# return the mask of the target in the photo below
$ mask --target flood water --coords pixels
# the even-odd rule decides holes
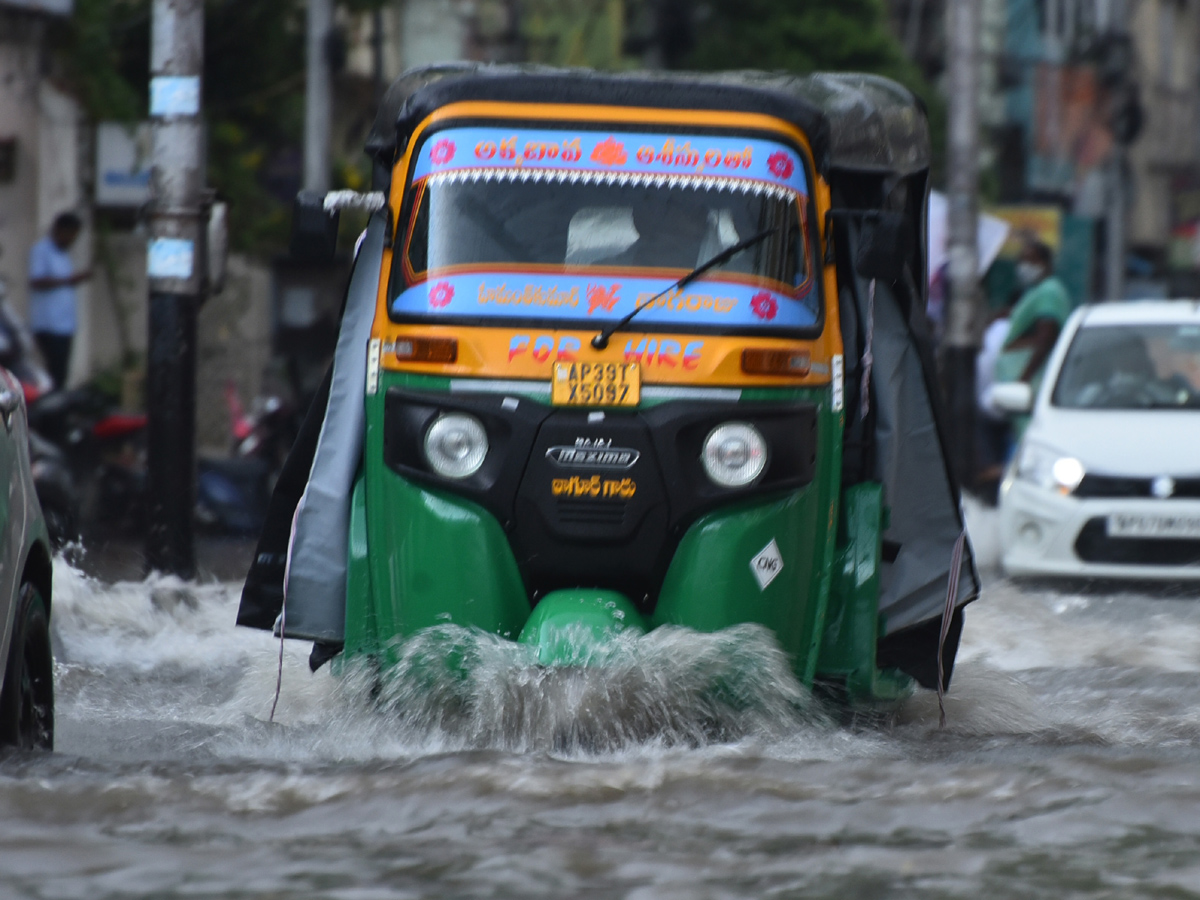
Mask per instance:
[[[477,662],[473,679],[448,686],[416,663],[375,699],[358,678],[307,672],[307,645],[286,646],[275,723],[268,721],[276,684],[279,646],[269,635],[235,628],[237,584],[184,588],[169,581],[102,585],[60,562],[54,575],[59,737],[55,754],[0,758],[0,896],[95,899],[120,897],[547,898],[955,897],[1020,898],[1200,897],[1200,594],[1020,585],[993,576],[970,611],[944,730],[938,730],[936,698],[920,693],[893,720],[836,722],[802,697],[769,641],[752,630],[714,637],[665,632],[623,648],[607,678],[542,673],[509,648],[451,632],[431,639],[469,647]],[[737,711],[712,706],[704,689],[714,677],[736,683]]]

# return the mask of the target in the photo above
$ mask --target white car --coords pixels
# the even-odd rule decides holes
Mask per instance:
[[[1045,377],[1035,398],[1025,384],[995,385],[992,396],[994,404],[1013,413],[1032,410],[1032,418],[1002,482],[999,503],[1004,569],[1010,574],[1024,574],[1147,579],[1200,579],[1200,303],[1187,300],[1104,304],[1080,308],[1068,320],[1048,362]]]

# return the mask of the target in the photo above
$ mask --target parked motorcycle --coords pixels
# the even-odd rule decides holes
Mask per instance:
[[[255,534],[261,527],[275,480],[294,439],[296,427],[294,407],[281,396],[269,394],[256,398],[248,412],[243,405],[235,384],[231,381],[225,385],[225,398],[230,418],[230,458],[199,458],[197,464],[197,489],[196,522],[203,529],[224,533]]]
[[[118,412],[108,397],[95,389],[83,388],[56,391],[36,397],[29,405],[30,429],[60,450],[78,490],[80,521],[125,533],[139,532],[145,526],[146,506],[146,468],[145,437],[147,418],[144,414]]]

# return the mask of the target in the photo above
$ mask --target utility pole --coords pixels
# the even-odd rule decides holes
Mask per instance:
[[[1119,140],[1114,143],[1108,163],[1108,192],[1106,216],[1106,255],[1105,264],[1104,299],[1112,301],[1123,299],[1127,240],[1125,231],[1127,208],[1125,185],[1126,147]]]
[[[978,101],[979,87],[979,37],[980,19],[979,0],[949,0],[947,9],[949,111],[947,252],[950,299],[946,314],[944,367],[946,395],[950,416],[952,467],[962,485],[970,478],[973,469],[975,408],[975,361],[979,348],[981,326],[977,243],[979,127]]]
[[[306,84],[304,138],[304,189],[324,194],[329,190],[332,89],[332,75],[330,63],[329,42],[333,25],[333,0],[308,0],[306,48]]]
[[[150,112],[153,125],[153,164],[148,271],[150,291],[147,384],[148,426],[148,529],[146,545],[146,568],[190,578],[195,574],[193,523],[195,480],[195,391],[196,317],[206,280],[204,131],[200,115],[204,17],[204,0],[153,0],[152,25]]]

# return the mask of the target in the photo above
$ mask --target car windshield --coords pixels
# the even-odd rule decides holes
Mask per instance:
[[[1120,410],[1141,409],[1183,409],[1200,410],[1200,325],[1182,324],[1155,324],[1151,325],[1090,326],[1079,329],[1071,343],[1053,390],[1052,403],[1063,408]]]
[[[807,180],[795,151],[775,142],[724,137],[559,132],[542,129],[514,133],[498,128],[460,128],[438,132],[418,151],[404,226],[397,232],[389,305],[393,318],[522,318],[595,322],[616,320],[664,292],[638,319],[639,323],[728,328],[810,328],[819,321],[819,304],[807,233]],[[760,235],[765,236],[680,291],[667,291],[676,280],[734,245]]]

